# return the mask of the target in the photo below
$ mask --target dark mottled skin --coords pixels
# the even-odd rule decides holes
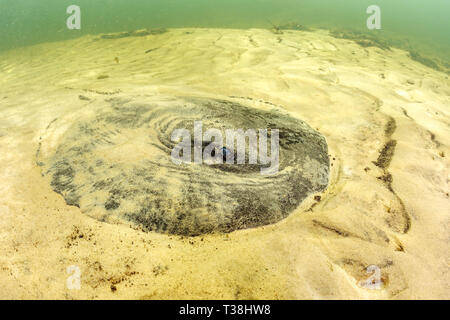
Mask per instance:
[[[52,188],[64,197],[68,204],[77,206],[88,215],[95,209],[103,213],[101,220],[108,221],[113,218],[137,224],[145,231],[193,236],[214,232],[231,232],[235,230],[256,227],[277,222],[289,215],[309,194],[323,190],[328,184],[329,161],[326,141],[321,135],[301,121],[275,110],[267,111],[250,108],[235,102],[200,98],[174,98],[164,102],[134,102],[130,100],[110,99],[110,107],[101,109],[93,116],[82,116],[65,132],[56,151],[45,159],[40,159],[44,164],[43,174],[50,175]],[[260,173],[261,165],[213,165],[173,164],[170,157],[172,149],[176,144],[170,139],[173,129],[185,128],[192,132],[194,120],[203,120],[203,133],[209,128],[228,129],[280,129],[280,166],[278,174],[266,176]],[[138,149],[130,153],[130,149],[121,149],[130,145]],[[140,156],[132,157],[135,152],[145,152]],[[141,143],[133,145],[135,139]]]

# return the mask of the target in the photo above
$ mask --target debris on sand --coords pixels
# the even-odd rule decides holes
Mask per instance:
[[[356,31],[352,31],[334,30],[329,32],[331,36],[340,39],[345,39],[352,40],[359,45],[364,48],[371,47],[377,47],[383,50],[390,50],[393,46],[405,50],[409,52],[409,57],[414,60],[428,67],[438,71],[442,71],[450,75],[450,68],[445,62],[423,56],[413,49],[411,49],[411,44],[410,46],[406,40],[406,43],[401,41],[386,40],[382,39],[374,34],[367,33]]]
[[[81,95],[79,95],[79,99],[82,100],[86,101],[90,101],[91,99],[85,96]]]
[[[410,58],[428,67],[436,70],[441,71],[441,69],[437,63],[431,59],[429,58],[424,57],[421,55],[416,51],[410,51],[409,54]]]
[[[272,26],[271,31],[275,34],[283,34],[283,30],[287,30],[306,31],[311,31],[311,29],[301,24],[292,22],[280,25],[276,25],[272,23],[272,22],[268,20],[268,21]]]
[[[333,30],[335,31],[330,31],[330,35],[335,38],[342,39],[347,39],[352,40],[362,47],[377,47],[383,50],[390,50],[390,46],[388,42],[384,40],[380,39],[374,35],[366,33],[355,31],[341,31]]]
[[[159,28],[155,29],[145,29],[126,32],[115,33],[109,34],[105,34],[100,37],[102,39],[117,39],[129,37],[142,37],[150,35],[158,35],[166,32],[168,31],[164,28]]]

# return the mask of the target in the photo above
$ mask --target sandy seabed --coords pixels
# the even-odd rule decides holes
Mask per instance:
[[[278,35],[266,30],[173,29],[161,34],[113,39],[90,36],[64,42],[43,44],[0,53],[0,298],[5,299],[300,299],[444,299],[450,297],[449,256],[449,229],[450,83],[448,76],[411,60],[407,52],[396,49],[364,48],[349,40],[332,38],[326,31],[287,31]],[[67,205],[65,199],[52,189],[49,177],[44,175],[36,155],[43,142],[57,146],[60,135],[55,129],[50,136],[47,128],[59,118],[69,124],[79,116],[106,105],[110,99],[126,99],[131,96],[143,100],[156,96],[195,96],[229,100],[254,108],[276,107],[306,122],[325,137],[328,144],[331,167],[329,186],[323,193],[312,195],[285,219],[276,224],[224,234],[218,233],[194,237],[183,237],[143,231],[122,223],[106,223],[87,215],[79,207]],[[379,289],[369,289],[361,283],[372,275],[366,270],[371,264],[381,269]],[[68,266],[77,266],[81,273],[81,289],[67,288]]]

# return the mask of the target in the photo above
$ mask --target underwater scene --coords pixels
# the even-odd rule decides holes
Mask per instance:
[[[108,299],[171,300],[359,300],[448,299],[450,295],[450,159],[450,2],[446,0],[344,0],[95,0],[0,0],[0,299],[77,300]],[[177,309],[178,315],[213,316],[207,309],[187,309]],[[261,313],[271,311],[261,304]]]

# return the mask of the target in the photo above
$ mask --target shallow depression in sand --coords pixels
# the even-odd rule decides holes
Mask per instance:
[[[84,213],[102,221],[114,223],[132,223],[147,231],[193,236],[211,232],[227,232],[275,223],[286,217],[310,194],[324,190],[328,183],[329,167],[328,150],[325,138],[302,121],[276,110],[257,110],[232,101],[205,98],[177,97],[152,98],[147,101],[136,100],[131,97],[109,99],[106,107],[94,108],[66,118],[56,119],[50,124],[38,151],[37,160],[42,169],[42,174],[48,177],[53,190],[62,195],[68,205],[78,206]],[[170,139],[174,129],[185,128],[191,132],[195,121],[202,120],[204,130],[215,128],[224,131],[228,129],[279,129],[280,160],[278,173],[270,175],[261,175],[262,164],[201,164],[173,164],[170,154],[176,144]]]

